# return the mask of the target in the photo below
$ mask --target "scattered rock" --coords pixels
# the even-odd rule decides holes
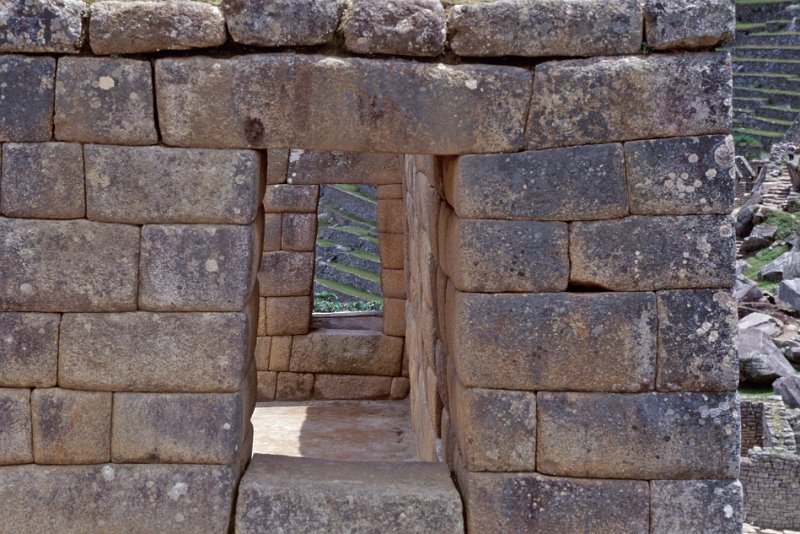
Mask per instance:
[[[759,279],[769,281],[779,281],[783,279],[784,271],[787,264],[790,260],[790,255],[794,253],[785,253],[767,264],[760,270],[758,275]]]
[[[794,375],[796,376],[788,376],[780,378],[772,384],[773,390],[781,396],[785,404],[792,408],[800,408],[800,376]]]
[[[739,349],[740,382],[759,384],[771,384],[775,379],[786,376],[791,376],[795,374],[792,366],[786,359],[769,336],[761,330],[753,329],[739,330],[737,341]]]
[[[774,242],[778,229],[774,226],[755,226],[749,236],[744,239],[740,246],[740,252],[746,254],[760,250],[768,246]]]
[[[792,340],[784,343],[782,347],[781,347],[785,358],[791,363],[796,365],[800,365],[800,343],[796,340]]]
[[[757,313],[752,313],[741,319],[738,324],[739,330],[756,329],[761,331],[772,337],[780,335],[783,331],[784,323],[781,321],[767,314],[756,312]]]
[[[783,280],[778,287],[777,294],[779,300],[791,307],[797,310],[800,310],[800,278],[796,279]]]
[[[746,261],[742,260],[737,260],[736,263],[735,268],[736,274],[737,276],[742,275],[743,275],[744,271],[749,267]]]

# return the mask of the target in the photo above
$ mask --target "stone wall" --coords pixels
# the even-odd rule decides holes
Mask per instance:
[[[800,456],[772,450],[762,451],[751,451],[748,457],[742,459],[740,478],[744,491],[744,518],[746,522],[766,528],[800,530],[800,509],[796,506],[800,497]]]
[[[733,202],[730,57],[710,50],[730,38],[734,21],[732,2],[585,0],[442,4],[436,1],[328,0],[265,2],[240,0],[217,7],[190,2],[144,3],[14,0],[0,11],[0,235],[0,321],[4,343],[0,354],[0,531],[163,532],[227,532],[236,490],[253,439],[249,419],[256,397],[335,396],[345,388],[401,396],[405,368],[420,458],[446,461],[458,475],[469,532],[737,532],[741,517],[737,369],[733,340],[734,233],[727,215]],[[406,178],[380,182],[379,224],[386,270],[384,322],[370,343],[392,345],[362,353],[364,344],[311,327],[311,244],[319,183],[343,183],[332,161],[324,178],[291,170],[304,157],[332,158],[331,153],[390,153]],[[328,369],[320,346],[352,355]]]

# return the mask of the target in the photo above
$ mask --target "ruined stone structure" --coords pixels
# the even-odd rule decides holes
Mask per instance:
[[[192,2],[96,2],[88,10],[81,0],[14,0],[0,7],[0,236],[0,532],[228,532],[290,531],[495,532],[734,533],[740,526],[738,370],[733,343],[734,232],[727,216],[734,202],[730,58],[710,50],[732,36],[734,20],[732,1],[532,0],[444,5],[435,0],[231,0],[219,8]],[[310,319],[314,213],[319,183],[343,183],[331,163],[330,175],[296,176],[287,149],[350,161],[348,177],[381,184],[384,208],[379,210],[387,302],[382,325],[368,334],[376,345],[361,353],[356,337],[321,331]],[[363,465],[257,456],[249,464],[254,400],[298,392],[327,398],[352,388],[403,397],[406,377],[419,458],[432,464]],[[327,350],[347,356],[330,368]],[[353,167],[382,162],[355,178]]]

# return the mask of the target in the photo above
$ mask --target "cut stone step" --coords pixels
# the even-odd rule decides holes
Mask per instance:
[[[263,532],[316,533],[454,534],[464,532],[461,500],[445,464],[400,462],[347,462],[255,454],[241,482],[237,504],[235,534],[254,534]]]

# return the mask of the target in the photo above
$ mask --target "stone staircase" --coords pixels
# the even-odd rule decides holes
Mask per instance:
[[[800,4],[795,0],[737,0],[737,37],[727,48],[732,55],[734,67],[734,133],[737,143],[737,152],[751,159],[756,159],[769,152],[771,144],[780,140],[800,112],[800,29],[793,21],[793,17],[800,16]]]
[[[319,212],[319,226],[316,252],[315,293],[324,292],[334,293],[341,301],[347,302],[356,300],[381,301],[380,270],[380,259],[378,253],[378,237],[376,228],[377,214],[377,193],[375,185],[322,185]]]
[[[464,533],[461,499],[452,481],[446,464],[407,462],[352,462],[270,455],[255,455],[240,484],[235,529],[236,534],[253,534],[265,532],[294,533],[315,532],[320,533],[451,534]]]

